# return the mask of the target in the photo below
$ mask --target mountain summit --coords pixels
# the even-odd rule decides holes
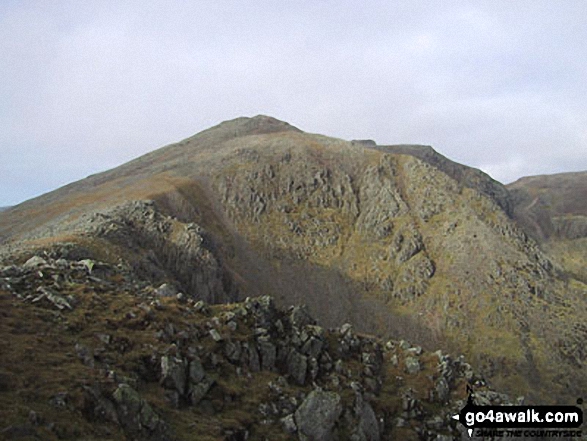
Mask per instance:
[[[410,341],[423,347],[465,354],[473,366],[503,391],[541,403],[574,399],[587,389],[586,352],[587,295],[585,281],[564,270],[525,230],[525,223],[514,220],[518,201],[530,197],[513,192],[480,171],[451,161],[425,145],[381,146],[372,141],[346,141],[306,132],[268,116],[230,120],[111,170],[94,175],[0,213],[0,255],[6,263],[23,262],[34,254],[59,252],[66,259],[93,259],[128,266],[136,276],[156,286],[167,284],[192,299],[224,304],[252,296],[271,295],[281,307],[304,303],[323,326],[339,326],[347,321],[360,331]]]

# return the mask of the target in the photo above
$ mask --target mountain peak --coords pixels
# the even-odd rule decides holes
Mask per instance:
[[[285,122],[273,117],[265,115],[257,115],[253,117],[240,117],[230,120],[225,121],[209,129],[204,131],[197,135],[214,132],[214,133],[223,132],[227,135],[232,136],[244,136],[265,134],[289,131],[302,132],[301,130]]]

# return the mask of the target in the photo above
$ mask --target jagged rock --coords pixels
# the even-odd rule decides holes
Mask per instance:
[[[240,343],[237,341],[226,341],[224,348],[224,352],[226,356],[231,362],[236,363],[240,362],[242,354],[242,349]]]
[[[202,300],[198,300],[194,305],[194,309],[196,312],[200,312],[203,314],[209,314],[210,311],[208,306],[206,302]]]
[[[67,309],[72,310],[71,299],[67,299],[60,295],[40,285],[37,290],[40,294],[31,301],[31,303],[35,303],[39,302],[44,299],[46,299],[54,306],[58,309],[61,310]]]
[[[205,376],[201,381],[196,384],[191,384],[189,388],[188,395],[191,405],[197,405],[203,399],[215,383],[215,381],[207,376]]]
[[[307,369],[307,357],[301,354],[294,350],[292,350],[289,355],[287,361],[288,373],[295,382],[299,385],[303,385],[305,384]]]
[[[261,365],[263,370],[274,370],[277,352],[275,345],[270,342],[270,339],[266,336],[257,338],[259,351],[261,358]]]
[[[69,394],[66,392],[61,392],[53,396],[49,402],[50,405],[56,408],[64,409],[67,408],[67,401]]]
[[[325,342],[321,339],[313,336],[310,336],[306,341],[302,347],[301,352],[309,356],[314,358],[318,358],[321,352]]]
[[[355,441],[379,441],[381,438],[379,426],[375,413],[371,405],[363,399],[360,393],[358,393],[355,402],[355,412],[359,419],[359,423],[355,433]]]
[[[280,420],[282,427],[285,432],[293,435],[297,432],[297,428],[293,414],[289,414]]]
[[[438,400],[442,403],[446,402],[450,395],[450,390],[449,385],[447,381],[444,377],[440,377],[436,382],[434,388],[435,394]]]
[[[43,258],[39,256],[34,256],[29,259],[22,265],[24,269],[31,270],[39,268],[39,267],[47,265],[47,261]]]
[[[197,355],[189,362],[189,373],[188,377],[191,384],[199,383],[203,379],[206,374],[200,359]]]
[[[159,416],[155,413],[150,405],[145,400],[141,398],[137,391],[126,384],[120,384],[112,396],[117,406],[119,419],[124,428],[133,432],[140,431],[145,428],[152,432],[157,429],[161,422]]]
[[[333,431],[334,427],[342,412],[341,398],[337,393],[324,391],[317,389],[311,392],[306,398],[295,413],[295,419],[298,430],[299,439],[302,441],[310,441],[314,440],[331,441],[336,439]]]
[[[417,358],[413,357],[407,357],[406,356],[405,361],[406,372],[413,375],[418,373],[419,372],[421,368],[420,363]]]
[[[290,315],[290,321],[293,326],[300,329],[307,325],[315,325],[315,320],[311,316],[308,310],[306,305],[299,306],[293,306]]]
[[[116,407],[112,401],[103,396],[103,394],[96,387],[83,386],[84,394],[84,401],[82,411],[87,419],[113,423],[117,425],[120,423]]]
[[[84,267],[85,267],[88,272],[88,274],[91,274],[94,267],[96,263],[91,259],[85,259],[78,262],[78,263]]]
[[[176,390],[180,395],[184,394],[186,387],[186,364],[183,359],[171,356],[163,356],[161,359],[161,384],[167,388]]]
[[[352,325],[348,323],[344,323],[340,328],[340,333],[342,336],[346,336],[347,334],[352,333],[352,329],[353,329]]]
[[[220,334],[216,329],[212,328],[209,332],[210,335],[215,342],[219,342],[223,340],[222,336]]]
[[[259,354],[256,348],[253,344],[246,344],[246,347],[245,345],[247,351],[249,368],[252,372],[256,372],[260,371],[261,367],[259,356]]]
[[[155,288],[155,293],[157,296],[164,297],[172,297],[176,295],[177,293],[176,289],[170,285],[166,283],[165,283],[161,285],[156,289]]]

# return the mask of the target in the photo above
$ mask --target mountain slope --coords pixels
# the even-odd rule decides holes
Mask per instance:
[[[137,274],[155,284],[169,282],[188,295],[211,302],[229,302],[251,295],[271,294],[279,305],[305,303],[324,326],[338,326],[346,320],[362,331],[408,339],[426,347],[464,353],[479,370],[503,390],[539,401],[568,400],[587,388],[586,359],[587,320],[586,287],[580,280],[564,277],[532,239],[511,218],[513,203],[507,190],[482,172],[454,163],[425,146],[378,146],[368,142],[350,142],[307,133],[271,117],[259,116],[228,121],[174,145],[167,146],[110,171],[93,176],[27,202],[0,215],[0,237],[6,257],[23,252],[22,260],[34,250],[67,241],[72,258],[95,257],[114,263],[120,259],[129,263]]]
[[[526,177],[508,185],[515,206],[514,217],[556,260],[567,272],[571,278],[575,278],[587,283],[587,270],[584,265],[587,260],[587,172],[575,172],[541,176]]]

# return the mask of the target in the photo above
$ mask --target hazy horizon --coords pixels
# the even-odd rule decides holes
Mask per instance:
[[[346,139],[373,139],[379,144],[428,144],[450,159],[480,169],[505,185],[523,176],[587,170],[587,52],[586,3],[578,0],[555,4],[547,1],[449,1],[438,4],[422,1],[396,3],[370,1],[359,4],[348,1],[277,3],[264,0],[249,2],[178,1],[80,2],[65,0],[56,4],[6,1],[0,8],[0,206],[11,206],[80,179],[117,166],[164,145],[174,143],[221,122],[241,116],[270,115],[309,132]]]

